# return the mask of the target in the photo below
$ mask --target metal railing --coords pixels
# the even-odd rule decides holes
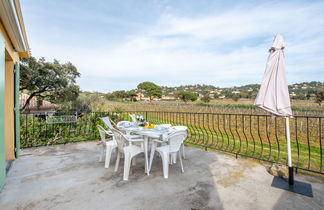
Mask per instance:
[[[52,124],[47,124],[45,118],[32,114],[21,114],[21,148],[55,144],[62,144],[72,142],[99,139],[99,134],[96,128],[96,124],[102,124],[98,117],[107,116],[111,117],[114,121],[127,120],[131,120],[128,114],[136,114],[143,115],[147,121],[156,124],[160,124],[169,123],[173,125],[184,125],[188,127],[188,137],[185,143],[206,149],[221,151],[239,156],[243,156],[265,161],[286,164],[287,150],[286,146],[285,127],[284,118],[274,118],[269,115],[237,114],[204,113],[182,112],[135,111],[124,111],[120,112],[96,112],[79,114],[77,121],[72,123]],[[324,130],[323,121],[324,117],[304,116],[296,116],[290,119],[292,154],[294,168],[323,174],[323,150],[322,143]]]

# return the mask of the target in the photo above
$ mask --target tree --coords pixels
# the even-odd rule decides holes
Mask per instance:
[[[80,91],[78,86],[76,84],[76,78],[80,76],[80,74],[77,69],[72,63],[68,62],[64,64],[59,63],[59,61],[55,60],[52,62],[47,62],[43,57],[38,60],[32,56],[29,58],[22,58],[21,63],[20,70],[21,68],[20,87],[21,91],[25,90],[29,95],[29,97],[26,101],[22,108],[24,110],[29,104],[32,98],[36,97],[40,100],[48,100],[55,103],[59,103],[63,102],[76,100]]]
[[[138,94],[134,91],[128,91],[128,96],[131,100],[132,101],[136,101],[136,98],[135,98],[137,95]]]
[[[316,89],[315,96],[315,102],[319,104],[321,107],[321,104],[324,100],[324,89],[318,89],[317,91]]]
[[[212,98],[208,95],[210,94],[204,94],[202,98],[201,96],[201,100],[206,103],[209,103],[211,99]]]
[[[118,90],[106,95],[106,98],[109,100],[123,99],[121,100],[130,99],[132,101],[134,101],[135,97],[136,95],[137,97],[137,93],[134,91],[130,91]]]
[[[85,96],[86,95],[81,95],[72,103],[73,107],[72,106],[73,111],[75,111],[79,113],[90,113],[92,110],[91,104],[92,102],[90,98]]]
[[[236,102],[239,100],[240,96],[239,94],[234,94],[232,97],[232,99]]]
[[[177,96],[182,100],[185,102],[190,101],[188,100],[192,101],[196,101],[198,99],[198,95],[195,93],[187,91],[182,91],[178,93]]]
[[[115,98],[123,99],[128,98],[128,93],[126,91],[122,90],[117,90],[119,91],[115,91],[112,93]]]
[[[150,101],[152,101],[154,97],[156,97],[161,98],[162,94],[162,90],[161,87],[151,82],[141,82],[137,87],[141,92],[142,90],[144,95],[149,97]]]

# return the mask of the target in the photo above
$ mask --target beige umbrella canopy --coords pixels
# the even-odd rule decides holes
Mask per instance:
[[[283,37],[280,35],[276,35],[272,46],[269,51],[270,53],[268,59],[264,76],[260,89],[254,103],[257,106],[277,116],[292,116],[292,113],[288,88],[287,82],[285,74],[284,51],[283,53],[284,46]]]
[[[284,46],[283,37],[280,35],[276,35],[273,42],[272,46],[269,51],[270,52],[267,63],[265,72],[264,77],[261,84],[260,89],[256,98],[254,104],[255,105],[271,113],[276,116],[281,116],[285,117],[286,125],[287,150],[289,173],[289,184],[293,185],[293,171],[291,155],[290,137],[289,120],[288,116],[292,116],[292,113],[288,88],[287,82],[285,74],[284,51],[283,53]]]

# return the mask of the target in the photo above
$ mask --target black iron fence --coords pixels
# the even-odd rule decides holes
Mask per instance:
[[[38,116],[34,114],[21,114],[21,148],[47,145],[99,139],[99,134],[96,128],[96,124],[102,124],[98,117],[108,116],[112,119],[117,122],[121,120],[130,120],[129,114],[134,114],[143,115],[148,122],[156,124],[162,124],[169,123],[173,125],[184,125],[188,127],[188,136],[186,143],[190,145],[195,145],[206,149],[215,150],[265,161],[286,164],[287,152],[285,130],[285,118],[274,118],[269,115],[235,114],[202,113],[180,112],[137,111],[124,111],[120,112],[103,112],[83,113],[73,117],[74,121],[63,121],[70,118],[76,114],[61,114],[61,121],[56,123],[52,123],[43,116]],[[323,174],[323,150],[322,143],[324,130],[323,121],[324,117],[304,116],[296,116],[290,119],[291,143],[293,164],[295,168]]]

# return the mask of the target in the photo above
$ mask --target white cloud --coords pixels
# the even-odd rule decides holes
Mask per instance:
[[[198,18],[180,17],[169,14],[162,15],[157,23],[149,28],[144,32],[135,36],[129,35],[127,41],[107,49],[103,46],[80,45],[72,48],[62,45],[53,45],[48,43],[37,46],[33,49],[43,56],[48,54],[63,61],[69,60],[76,65],[84,77],[81,81],[83,89],[92,90],[105,90],[106,88],[87,83],[86,76],[107,78],[107,84],[118,84],[118,79],[123,86],[115,85],[108,89],[132,89],[139,81],[152,80],[162,85],[194,84],[199,83],[211,84],[220,86],[239,85],[249,83],[260,83],[263,73],[267,56],[267,49],[271,44],[273,36],[277,33],[283,34],[286,39],[286,50],[288,81],[292,82],[306,80],[321,79],[312,76],[310,72],[324,67],[324,51],[322,47],[324,42],[324,14],[324,4],[317,4],[304,5],[282,4],[270,4],[248,8],[235,8],[229,11],[225,11],[221,14],[209,14]],[[298,78],[295,73],[309,71],[308,77]]]

